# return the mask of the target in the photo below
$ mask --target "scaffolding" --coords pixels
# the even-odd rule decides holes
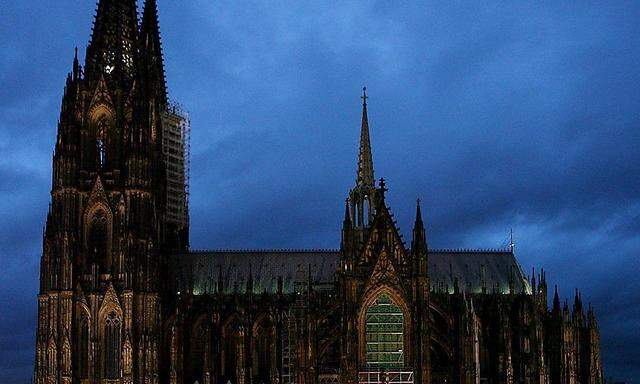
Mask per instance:
[[[414,375],[413,371],[407,371],[368,371],[359,372],[358,383],[361,384],[414,384]]]
[[[388,295],[383,294],[379,296],[374,304],[366,310],[366,364],[367,368],[398,369],[404,367],[404,318],[402,310],[394,303]]]
[[[295,315],[290,311],[284,314],[283,318],[282,337],[282,352],[281,356],[282,360],[282,384],[291,384],[295,383],[295,359],[296,355],[295,350],[296,346],[295,344],[296,322]]]
[[[179,230],[189,226],[189,182],[190,160],[190,123],[189,116],[178,103],[171,102],[162,114],[162,150],[166,168],[166,214],[165,221],[169,224],[174,224]]]

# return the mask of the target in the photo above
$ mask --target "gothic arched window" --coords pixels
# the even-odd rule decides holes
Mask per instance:
[[[114,311],[107,316],[105,323],[103,349],[104,347],[104,362],[105,378],[110,379],[118,379],[121,375],[121,353],[122,349],[121,324],[120,320]]]
[[[402,309],[386,294],[380,294],[371,306],[366,309],[365,328],[366,352],[366,365],[371,368],[398,369],[404,367],[404,315]]]
[[[203,378],[205,358],[205,354],[207,339],[207,333],[204,324],[198,323],[193,330],[191,344],[189,362],[188,360],[189,371],[191,378],[190,382],[202,382]]]
[[[98,120],[96,127],[96,143],[97,163],[99,167],[103,167],[106,165],[107,157],[106,143],[109,129],[109,121],[107,117],[103,117]]]
[[[108,219],[106,213],[102,210],[98,210],[92,217],[88,234],[88,243],[87,241],[90,264],[95,263],[99,264],[103,271],[109,268],[110,264],[108,255],[109,227]]]
[[[255,327],[253,335],[254,339],[253,358],[253,364],[254,368],[253,372],[254,378],[254,383],[263,384],[270,383],[272,366],[271,362],[275,352],[273,341],[275,337],[271,323],[267,320],[263,320]]]
[[[224,356],[223,371],[223,382],[226,383],[230,381],[232,383],[237,383],[239,368],[243,366],[244,359],[242,354],[243,350],[242,327],[238,320],[235,317],[224,329],[223,352]]]
[[[88,378],[89,370],[88,368],[89,364],[89,321],[87,317],[83,315],[80,327],[80,332],[78,336],[78,355],[77,359],[78,369],[78,373],[80,378]]]

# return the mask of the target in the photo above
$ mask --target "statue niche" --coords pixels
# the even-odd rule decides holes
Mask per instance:
[[[112,131],[113,121],[113,113],[109,108],[104,105],[99,105],[92,110],[90,114],[90,118],[92,129],[92,134],[94,145],[92,145],[93,149],[91,151],[94,155],[94,161],[98,170],[104,170],[113,161],[110,151],[112,147],[111,139],[113,135]]]
[[[107,159],[106,148],[106,141],[109,124],[108,119],[104,117],[97,121],[96,132],[97,130],[96,139],[97,163],[100,168],[105,168]]]

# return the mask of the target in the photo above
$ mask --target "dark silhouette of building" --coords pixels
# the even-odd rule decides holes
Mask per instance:
[[[572,310],[555,293],[550,311],[547,305],[547,282],[544,272],[527,278],[516,261],[513,246],[506,250],[437,250],[429,248],[419,201],[410,245],[404,243],[385,198],[388,190],[383,180],[375,182],[365,91],[363,95],[361,136],[356,181],[345,206],[340,250],[240,251],[189,251],[188,238],[187,176],[188,148],[183,118],[168,102],[155,0],[146,0],[140,24],[134,0],[100,0],[83,69],[76,55],[65,87],[53,160],[52,200],[45,227],[41,267],[35,374],[36,384],[213,384],[240,383],[466,383],[594,384],[603,382],[597,322],[590,305],[585,316],[581,295],[576,292]]]

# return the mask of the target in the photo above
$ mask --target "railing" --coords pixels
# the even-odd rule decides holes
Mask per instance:
[[[339,374],[336,370],[336,372],[323,372],[319,374],[319,384],[339,384],[340,382],[339,378]]]
[[[414,371],[365,371],[359,372],[358,380],[359,384],[414,384]]]

